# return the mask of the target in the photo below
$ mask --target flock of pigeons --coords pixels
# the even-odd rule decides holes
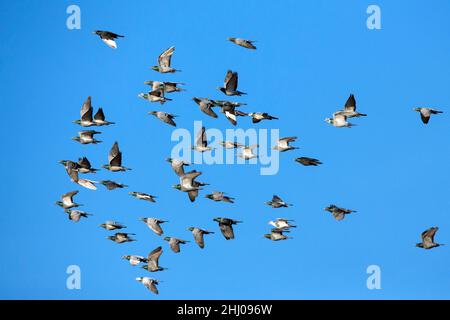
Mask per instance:
[[[274,120],[278,119],[265,112],[246,113],[236,109],[245,103],[194,97],[193,99],[203,113],[214,118],[219,117],[212,109],[220,106],[221,111],[232,124],[237,125],[237,116],[251,116],[253,124],[264,120]],[[94,181],[80,177],[80,174],[95,173],[100,169],[93,168],[87,157],[81,157],[78,161],[60,160],[72,182],[93,191],[97,189],[97,182],[103,185],[109,190],[128,187],[126,185],[110,180]],[[190,165],[181,159],[167,159],[175,173],[179,178],[179,183],[174,188],[186,193],[192,203],[198,197],[200,188],[209,184],[195,180],[203,173],[193,170],[185,173],[184,167]],[[144,83],[152,88],[148,93],[142,93],[138,96],[151,102],[165,103],[172,100],[164,96],[168,93],[184,91],[181,87],[184,83],[174,82],[147,81]],[[73,122],[83,127],[97,127],[111,125],[115,122],[106,121],[102,107],[94,114],[90,96],[82,105],[80,119]],[[356,99],[352,93],[342,109],[335,112],[332,117],[324,120],[336,127],[353,127],[346,119],[367,116],[356,111]],[[142,268],[150,272],[162,271],[166,268],[159,266],[159,259],[163,251],[160,245],[145,257],[137,255],[127,255],[123,257],[134,267],[142,263]],[[79,191],[75,190],[62,195],[62,200],[55,203],[64,209],[71,221],[78,222],[82,218],[87,218],[91,214],[75,209],[81,205],[76,203],[73,198]],[[268,223],[273,227],[264,237],[273,241],[286,240],[292,238],[284,235],[297,226],[292,224],[293,220],[279,218]],[[134,241],[134,234],[121,231],[127,226],[115,221],[107,221],[99,226],[109,231],[117,231],[107,239],[119,244]],[[108,153],[108,163],[101,167],[114,173],[132,170],[122,165],[122,153],[119,148],[119,143],[115,142]],[[240,96],[246,94],[238,90],[238,73],[230,70],[226,74],[223,87],[217,89],[227,96]],[[151,68],[159,73],[174,73],[178,70],[171,67],[171,59],[176,47],[170,47],[159,56],[158,65]],[[258,145],[246,146],[234,141],[222,141],[218,144],[227,149],[243,149],[237,156],[247,159],[258,157],[252,150],[258,148]],[[233,226],[243,222],[224,217],[218,217],[212,220],[218,223],[221,232],[226,240],[235,239]],[[428,250],[442,245],[435,242],[434,238],[438,228],[433,226],[422,233],[422,242],[415,245]],[[82,144],[96,144],[101,142],[94,137],[102,132],[94,130],[82,130],[72,139]],[[207,141],[206,130],[203,126],[196,136],[196,144],[191,148],[198,152],[207,152],[212,150]],[[168,222],[157,218],[140,218],[158,237],[164,233],[161,224]],[[188,230],[193,233],[194,240],[201,249],[205,247],[204,236],[215,233],[198,227],[189,227]],[[110,48],[117,48],[116,39],[124,36],[107,31],[94,31]],[[356,211],[340,207],[333,204],[325,208],[337,220],[343,220],[345,216]],[[286,137],[278,140],[273,149],[282,152],[297,149],[289,144],[296,141],[297,137]],[[204,197],[217,202],[234,203],[234,199],[223,192],[215,191]],[[157,295],[159,280],[148,277],[138,277],[137,280]],[[175,126],[174,115],[161,111],[151,111],[150,114],[167,124]],[[180,253],[180,246],[189,242],[175,237],[164,237],[174,253]],[[443,112],[430,108],[414,108],[420,113],[422,121],[427,124],[431,116]],[[275,194],[266,204],[276,209],[292,206]],[[228,40],[242,47],[255,50],[254,41],[237,38],[228,38]],[[305,166],[317,166],[323,164],[317,159],[305,157],[295,158],[295,161]],[[140,200],[155,202],[157,197],[143,192],[129,192],[130,195]]]

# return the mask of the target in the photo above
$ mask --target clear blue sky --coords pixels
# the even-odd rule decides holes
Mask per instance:
[[[436,241],[450,245],[449,198],[450,30],[448,23],[449,1],[375,1],[382,9],[382,30],[372,32],[366,28],[366,9],[373,1],[191,1],[128,1],[1,1],[0,6],[0,101],[3,109],[1,173],[1,229],[0,298],[79,299],[186,299],[247,298],[266,299],[353,298],[371,299],[416,298],[450,298],[450,252],[448,246],[426,251],[414,247],[426,227],[440,226]],[[250,94],[239,100],[248,103],[244,111],[267,111],[281,120],[259,123],[258,128],[279,128],[282,136],[297,135],[300,149],[282,154],[279,174],[261,177],[258,166],[195,166],[204,173],[200,180],[211,183],[205,192],[220,189],[237,198],[234,206],[201,198],[192,205],[184,194],[170,187],[178,180],[164,159],[171,154],[171,128],[146,114],[158,108],[178,115],[179,127],[192,130],[193,120],[203,120],[206,127],[224,129],[232,127],[223,117],[214,120],[199,112],[191,97],[224,98],[215,88],[221,84],[227,68],[240,71],[240,89]],[[57,160],[87,156],[96,168],[106,163],[108,149],[118,139],[126,166],[133,168],[131,172],[114,174],[103,170],[91,179],[112,179],[132,186],[128,189],[91,191],[72,184]],[[80,128],[70,121],[77,119],[82,102],[91,94],[94,107],[103,106],[108,119],[118,124],[100,130],[100,145],[80,145],[70,139]],[[208,238],[204,251],[191,242],[177,256],[137,218],[145,215],[171,220],[165,226],[166,234],[193,240],[186,228],[194,224],[217,232]],[[160,263],[170,270],[151,275],[161,280],[159,297],[152,294],[133,279],[149,274],[120,260],[123,254],[145,254],[162,243],[164,250]],[[145,90],[144,80],[172,80],[186,82],[186,92],[170,96],[175,100],[161,107],[139,99],[136,94]],[[354,121],[358,126],[349,130],[330,127],[323,119],[343,105],[350,92],[356,94],[359,110],[370,115]],[[79,188],[77,199],[94,216],[75,225],[54,203],[63,193]],[[261,237],[269,228],[267,221],[281,216],[295,219],[299,227],[292,232],[293,240],[275,243]],[[108,233],[97,226],[109,218],[125,223],[139,241],[119,246],[105,239]],[[177,47],[172,63],[183,72],[173,75],[162,75],[150,70],[160,52],[173,44]],[[225,241],[212,219],[220,215],[245,221],[236,228],[236,240]],[[73,263],[82,267],[82,290],[66,290],[66,268]],[[91,33],[97,29],[110,30],[127,36],[119,41],[117,50],[110,49]],[[359,211],[339,223],[322,209],[332,202]],[[382,269],[382,290],[366,289],[366,268],[373,263]],[[66,29],[66,7],[72,3],[81,6],[81,30]],[[445,111],[424,127],[413,106],[431,105]],[[245,50],[226,41],[231,35],[257,40],[257,51]],[[295,206],[275,211],[264,204],[276,193]],[[159,196],[156,205],[130,198],[127,191],[143,191]],[[316,168],[299,166],[292,160],[300,155],[318,158],[325,164]],[[243,129],[253,127],[248,119],[241,120]]]

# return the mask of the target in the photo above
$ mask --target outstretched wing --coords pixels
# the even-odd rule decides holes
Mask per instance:
[[[226,239],[227,240],[234,239],[234,233],[233,229],[231,225],[220,223],[222,224],[219,224],[220,229],[223,235]]]
[[[356,109],[356,102],[355,98],[353,94],[350,94],[350,95],[345,104],[344,108],[346,111],[350,111],[354,112]]]
[[[91,97],[89,96],[85,102],[83,104],[80,112],[81,120],[86,121],[92,121],[92,117],[93,109],[91,103]]]
[[[103,121],[105,120],[105,116],[103,112],[102,108],[99,108],[95,115],[94,114],[94,119],[97,120]]]
[[[164,51],[158,58],[158,65],[161,67],[166,68],[170,67],[171,59],[172,54],[174,53],[175,47],[172,46]]]
[[[110,150],[108,157],[109,164],[112,166],[121,166],[122,160],[122,154],[119,149],[118,142],[115,142]]]

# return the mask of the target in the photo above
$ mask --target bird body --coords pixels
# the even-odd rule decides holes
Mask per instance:
[[[129,194],[136,198],[140,200],[142,200],[150,202],[156,202],[155,199],[157,197],[146,193],[138,192],[129,192]]]
[[[297,149],[299,148],[289,145],[290,142],[292,142],[296,141],[297,137],[285,137],[283,138],[279,138],[281,139],[277,140],[277,144],[272,148],[275,150],[279,150],[277,151],[283,152],[291,150]]]
[[[169,242],[170,247],[174,253],[179,253],[180,251],[180,244],[185,244],[189,242],[189,241],[184,240],[173,237],[165,237],[164,240]]]
[[[283,234],[284,232],[288,232],[288,230],[275,228],[273,229],[272,229],[270,234],[265,234],[264,237],[273,241],[278,241],[290,239],[292,238]]]
[[[141,263],[146,263],[147,261],[147,259],[141,256],[137,255],[126,255],[122,257],[122,258],[129,261],[130,265],[135,266],[136,266]]]
[[[338,113],[334,113],[333,116],[333,118],[326,118],[325,121],[335,127],[336,127],[340,128],[345,127],[349,128],[356,125],[353,124],[348,122],[347,120],[347,116],[346,116],[343,114]]]
[[[215,191],[211,194],[209,194],[205,196],[207,198],[212,200],[216,202],[223,202],[234,203],[234,198],[230,197],[225,195],[224,192]]]
[[[71,139],[82,144],[96,144],[101,142],[103,141],[97,140],[94,137],[95,134],[100,134],[102,133],[94,130],[85,130],[87,131],[82,131],[78,132],[78,137],[75,137]]]
[[[254,154],[252,150],[259,147],[258,145],[253,145],[249,146],[243,146],[242,148],[243,152],[242,153],[238,153],[237,156],[242,158],[246,160],[247,160],[259,157],[255,154]]]
[[[204,152],[213,150],[213,148],[208,146],[206,131],[205,127],[202,127],[197,134],[195,145],[195,146],[192,147],[193,150],[203,153]]]
[[[99,226],[109,231],[115,230],[119,230],[127,227],[117,222],[113,221],[107,221]]]
[[[255,50],[256,48],[253,43],[256,41],[252,40],[248,40],[240,38],[228,37],[230,38],[226,39],[240,46],[248,49],[252,49]]]
[[[104,43],[110,47],[110,48],[117,49],[117,44],[115,40],[120,37],[122,37],[123,39],[124,36],[116,34],[112,32],[108,31],[97,30],[93,32],[93,33],[98,35]]]
[[[109,190],[113,190],[117,188],[123,188],[128,187],[127,185],[118,183],[110,180],[104,180],[99,182]]]
[[[350,94],[350,95],[345,104],[344,109],[336,111],[335,114],[338,115],[343,115],[347,117],[348,118],[367,116],[366,114],[360,113],[356,111],[356,100],[353,94]]]
[[[197,98],[195,97],[191,99],[199,106],[199,107],[202,112],[211,117],[215,118],[219,117],[218,116],[212,109],[215,105],[213,101],[207,98]]]
[[[163,230],[160,225],[160,224],[168,222],[169,221],[166,221],[154,218],[140,218],[140,220],[144,222],[150,229],[151,230],[159,236],[163,234]]]
[[[204,235],[213,234],[215,233],[207,230],[205,230],[195,227],[191,227],[187,229],[190,231],[191,231],[194,237],[195,242],[197,243],[199,247],[203,249],[205,245],[204,242]]]
[[[119,232],[117,233],[116,233],[112,236],[107,237],[108,239],[113,241],[119,244],[127,242],[130,242],[137,241],[129,236],[132,235],[136,235],[133,233],[127,233]]]
[[[347,209],[345,208],[337,207],[336,205],[332,204],[325,208],[325,210],[331,213],[333,213],[332,214],[336,220],[340,221],[344,219],[346,215],[357,212],[354,210]]]
[[[269,224],[273,226],[274,228],[284,230],[282,229],[296,228],[295,224],[294,226],[289,223],[294,221],[292,220],[291,220],[283,218],[279,218],[274,221],[270,221]]]
[[[122,153],[119,148],[118,142],[116,141],[111,148],[108,155],[108,163],[107,165],[103,165],[102,167],[110,171],[115,172],[132,170],[123,166],[122,165]]]
[[[263,120],[278,120],[278,118],[272,116],[267,113],[257,112],[253,112],[255,113],[248,113],[248,116],[252,117],[252,122],[254,123],[258,123]]]
[[[81,205],[76,203],[73,201],[73,197],[80,191],[76,190],[74,191],[73,191],[63,194],[61,198],[62,199],[61,201],[57,201],[56,204],[60,206],[64,209],[69,209],[81,206]]]
[[[223,87],[222,87],[217,88],[226,95],[229,96],[239,96],[247,94],[245,93],[237,90],[238,84],[238,73],[230,70],[228,70],[225,78]]]
[[[279,208],[293,206],[290,204],[288,204],[282,200],[279,196],[275,195],[273,195],[272,200],[265,203],[268,205],[273,207],[274,208]]]
[[[437,247],[442,246],[445,244],[440,244],[435,242],[434,239],[435,235],[439,228],[437,227],[432,227],[421,233],[422,242],[421,243],[417,243],[416,246],[428,250]]]
[[[158,280],[147,277],[137,277],[136,280],[140,282],[148,289],[155,294],[158,295],[159,293],[157,286],[159,283],[159,281]]]
[[[418,107],[420,108],[414,108],[414,111],[416,111],[420,113],[421,119],[424,124],[428,124],[428,123],[432,114],[433,115],[444,113],[443,112],[432,108],[422,108]]]
[[[173,73],[179,71],[171,67],[171,58],[175,50],[175,49],[174,45],[164,51],[158,58],[158,65],[152,67],[152,70],[162,73]]]
[[[300,158],[296,158],[295,161],[305,166],[317,166],[322,164],[322,162],[321,162],[317,159],[305,157],[298,157]]]
[[[153,115],[159,119],[160,120],[172,126],[176,126],[176,124],[173,119],[176,117],[175,115],[160,111],[150,111],[149,114]]]
[[[92,216],[92,215],[83,211],[67,209],[65,211],[68,215],[69,220],[71,220],[75,222],[79,222],[82,217],[87,218],[88,216]]]
[[[218,222],[222,235],[224,236],[226,240],[234,239],[235,238],[234,231],[232,226],[242,222],[243,221],[232,220],[234,219],[224,218],[219,217],[212,219],[217,222]]]

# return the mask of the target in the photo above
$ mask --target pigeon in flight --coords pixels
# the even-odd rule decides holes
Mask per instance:
[[[174,118],[177,116],[175,115],[160,111],[150,111],[149,113],[150,115],[154,115],[156,117],[160,120],[170,125],[175,127],[176,125],[176,124],[173,119]]]
[[[235,44],[248,49],[256,49],[256,48],[253,43],[256,41],[252,40],[248,40],[240,38],[228,37],[230,38],[226,39],[234,43],[236,43]]]
[[[272,200],[265,203],[273,208],[279,208],[292,206],[292,204],[288,204],[282,200],[279,196],[275,195],[273,195]]]
[[[305,157],[298,157],[300,158],[296,158],[295,161],[305,166],[317,166],[322,164],[322,162],[321,162],[317,159]]]
[[[218,87],[218,89],[226,95],[229,96],[238,96],[245,95],[246,93],[238,91],[237,89],[238,85],[238,73],[230,70],[228,70],[226,76],[224,80],[224,86],[222,87]]]
[[[123,166],[122,165],[122,153],[119,148],[118,142],[115,142],[111,148],[108,155],[108,163],[107,165],[103,165],[102,167],[110,171],[115,172],[132,170]]]
[[[112,32],[108,31],[97,30],[93,32],[93,33],[98,35],[102,40],[105,44],[106,44],[111,48],[115,49],[117,48],[117,44],[115,40],[118,38],[123,38],[124,36],[116,34]]]
[[[73,201],[73,197],[80,191],[76,190],[74,191],[73,191],[63,194],[61,198],[62,199],[61,201],[57,201],[56,204],[60,206],[64,209],[68,209],[75,208],[81,206],[81,205],[76,203]]]
[[[224,236],[226,240],[235,239],[233,227],[232,226],[239,223],[242,223],[242,221],[233,220],[233,219],[217,217],[217,218],[212,219],[217,222],[218,222],[222,235]]]
[[[164,51],[158,58],[158,65],[156,66],[151,67],[152,70],[162,73],[173,73],[179,71],[171,67],[171,58],[175,50],[175,49],[174,45]]]
[[[441,244],[435,243],[434,239],[435,235],[439,228],[437,227],[431,227],[425,231],[421,234],[422,242],[416,244],[416,247],[419,247],[425,249],[431,249],[437,247],[442,246],[445,244]]]
[[[419,108],[414,108],[414,111],[419,112],[421,117],[421,119],[424,124],[428,124],[428,123],[432,114],[433,115],[444,113],[443,112],[435,109],[429,108],[423,108],[417,107]]]
[[[191,231],[194,237],[195,242],[197,243],[199,247],[203,249],[205,245],[204,242],[204,235],[213,234],[215,233],[207,230],[205,230],[195,227],[191,227],[187,229],[190,231]]]

